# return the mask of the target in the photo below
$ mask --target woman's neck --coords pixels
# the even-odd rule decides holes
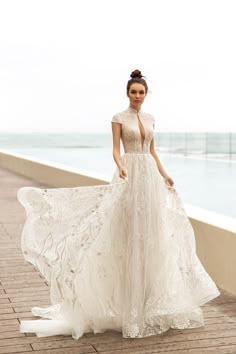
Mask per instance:
[[[134,110],[138,112],[141,110],[141,105],[136,105],[138,106],[134,105],[136,106],[130,104],[130,106],[129,107]]]

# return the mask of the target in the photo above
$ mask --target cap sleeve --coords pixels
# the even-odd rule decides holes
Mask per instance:
[[[115,114],[112,118],[111,122],[113,122],[117,123],[122,124],[122,122],[121,117],[119,113]]]

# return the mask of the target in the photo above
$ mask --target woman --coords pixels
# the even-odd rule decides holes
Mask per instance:
[[[45,309],[34,307],[32,313],[49,320],[21,321],[21,332],[35,332],[39,337],[58,334],[71,334],[76,340],[88,331],[96,333],[111,329],[121,331],[123,337],[144,337],[162,333],[171,328],[192,328],[202,326],[204,322],[200,306],[219,295],[218,289],[203,267],[196,254],[194,233],[183,206],[182,201],[173,187],[174,183],[163,168],[154,148],[154,117],[140,109],[148,91],[147,84],[139,70],[134,70],[127,85],[127,93],[130,103],[128,108],[112,117],[113,145],[113,154],[117,167],[110,184],[86,187],[41,189],[29,187],[21,188],[18,193],[19,200],[27,211],[27,217],[22,236],[22,248],[26,259],[37,267],[50,284],[51,306]],[[120,138],[123,144],[125,153],[120,156]]]

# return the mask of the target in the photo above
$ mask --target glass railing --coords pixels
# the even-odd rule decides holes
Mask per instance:
[[[161,132],[156,134],[155,145],[157,149],[164,152],[173,153],[177,153],[185,155],[199,155],[207,157],[223,158],[227,159],[236,159],[236,132],[221,133],[207,132],[196,132],[192,133],[188,132]]]

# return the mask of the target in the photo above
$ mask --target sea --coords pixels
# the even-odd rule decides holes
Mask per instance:
[[[155,147],[162,164],[167,172],[174,180],[176,189],[184,203],[218,213],[236,219],[236,133],[170,133],[164,132],[155,134]],[[19,153],[29,157],[33,157],[54,163],[58,163],[77,168],[97,173],[106,176],[108,180],[111,180],[116,167],[112,154],[112,137],[110,133],[44,133],[0,133],[0,149],[7,150],[12,153]]]

